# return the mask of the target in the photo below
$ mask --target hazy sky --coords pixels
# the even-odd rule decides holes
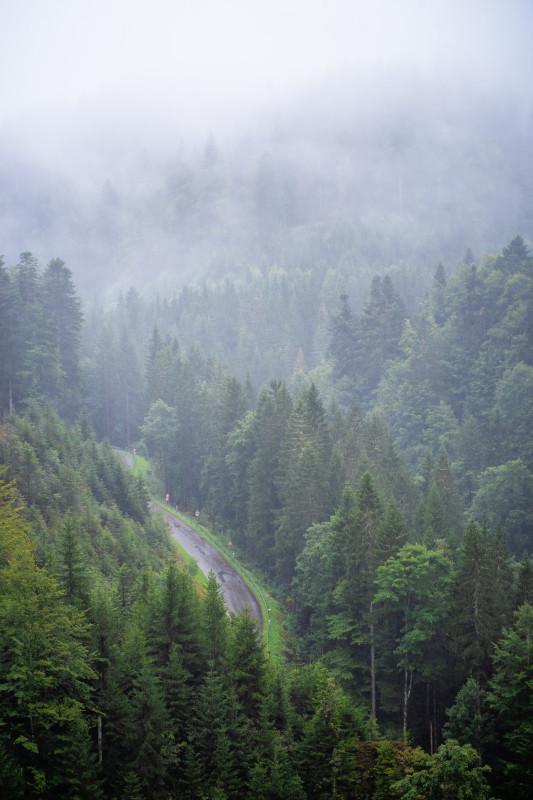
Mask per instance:
[[[533,0],[260,0],[10,0],[2,0],[0,7],[0,130],[36,151],[50,147],[74,130],[79,137],[95,127],[100,137],[108,126],[176,125],[184,133],[199,126],[204,132],[239,115],[253,114],[276,102],[289,102],[292,91],[320,92],[324,77],[349,72],[364,75],[390,67],[415,68],[427,75],[461,74],[482,83],[489,91],[508,84],[527,92],[533,75],[532,44]]]
[[[532,107],[533,49],[533,0],[0,0],[0,172],[21,203],[48,186],[75,185],[83,197],[99,197],[106,178],[125,191],[142,192],[151,180],[158,180],[157,158],[163,166],[184,146],[199,154],[211,133],[219,144],[239,142],[270,135],[286,118],[305,125],[328,123],[354,107],[364,116],[367,108],[376,121],[395,107],[411,113],[411,97],[433,105],[453,114],[481,106],[472,95],[472,86],[481,89],[484,107],[494,99],[495,114],[500,113],[499,97],[506,93],[530,98],[517,115],[516,126],[525,125]],[[13,213],[13,233],[9,240],[7,221],[1,219],[4,251],[32,247],[17,216],[19,206],[3,203]],[[54,252],[70,259],[68,244],[54,242]],[[358,81],[366,91],[357,94]]]

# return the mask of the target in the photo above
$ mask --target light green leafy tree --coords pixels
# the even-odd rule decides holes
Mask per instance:
[[[436,680],[442,664],[431,646],[437,637],[441,624],[446,617],[453,574],[453,564],[442,551],[428,549],[422,544],[407,544],[398,553],[378,569],[376,583],[378,590],[373,600],[377,618],[376,625],[385,624],[387,616],[398,616],[401,627],[400,636],[394,653],[398,669],[403,672],[403,738],[407,742],[408,728],[408,710],[414,682],[417,677],[426,680]]]
[[[429,769],[416,772],[394,785],[395,795],[403,800],[420,800],[427,798],[433,800],[491,800],[487,777],[488,767],[479,767],[478,762],[478,753],[469,745],[459,745],[455,740],[447,740],[438,750]]]

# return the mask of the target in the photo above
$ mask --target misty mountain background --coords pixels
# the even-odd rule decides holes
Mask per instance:
[[[7,263],[15,263],[21,248],[37,255],[43,264],[59,255],[69,266],[83,298],[113,298],[130,287],[164,294],[180,289],[186,281],[218,280],[227,274],[243,280],[249,269],[313,270],[324,276],[331,269],[339,272],[356,308],[368,290],[369,276],[388,271],[410,304],[421,299],[439,260],[451,271],[469,248],[477,258],[482,252],[497,252],[518,232],[529,242],[533,237],[531,210],[533,168],[532,107],[520,93],[500,86],[495,94],[457,80],[425,80],[419,72],[391,70],[372,73],[364,81],[346,72],[293,96],[290,105],[267,108],[255,120],[235,118],[230,131],[223,123],[197,139],[170,125],[148,135],[141,120],[126,133],[116,114],[110,114],[108,130],[89,106],[84,110],[85,136],[77,135],[51,159],[29,151],[8,125],[2,132],[1,192],[2,247]]]

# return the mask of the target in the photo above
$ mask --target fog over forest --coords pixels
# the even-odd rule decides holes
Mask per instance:
[[[200,800],[402,800],[467,797],[476,800],[532,798],[533,768],[533,65],[531,0],[46,0],[4,0],[0,5],[0,608],[0,793],[3,800]]]
[[[530,202],[533,171],[532,106],[528,81],[533,66],[527,33],[533,12],[528,2],[362,2],[217,3],[121,2],[84,4],[28,1],[3,5],[2,20],[0,147],[2,245],[7,264],[14,264],[23,248],[45,262],[58,255],[68,264],[83,297],[112,295],[131,286],[167,291],[190,281],[244,274],[246,268],[339,269],[348,275],[393,272],[400,288],[418,275],[421,292],[439,260],[451,271],[469,246],[477,258],[484,252],[497,252],[517,233],[532,241]]]

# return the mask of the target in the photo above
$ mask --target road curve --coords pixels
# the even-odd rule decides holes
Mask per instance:
[[[195,530],[179,517],[156,502],[152,502],[151,506],[158,509],[163,515],[173,538],[182,546],[185,551],[197,561],[199,568],[206,576],[212,569],[222,590],[228,611],[238,612],[248,606],[255,617],[262,623],[261,610],[255,594],[237,571],[220,552]]]
[[[178,516],[157,501],[153,500],[151,506],[161,512],[172,536],[181,546],[185,551],[197,561],[199,569],[207,576],[211,569],[215,573],[223,595],[228,612],[239,612],[247,606],[255,618],[262,624],[262,611],[255,594],[237,571],[222,554],[193,528]],[[129,453],[122,451],[117,451],[126,466],[131,469],[133,465],[133,458]]]

